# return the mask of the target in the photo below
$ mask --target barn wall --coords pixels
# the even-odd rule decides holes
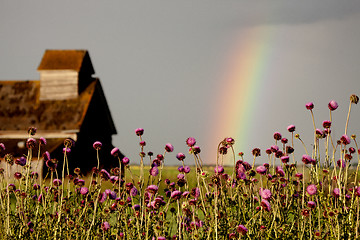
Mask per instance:
[[[51,70],[47,71],[40,71],[40,100],[61,100],[66,99],[77,98],[79,93],[78,92],[78,72],[70,70]]]

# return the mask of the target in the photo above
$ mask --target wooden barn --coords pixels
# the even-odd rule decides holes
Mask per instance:
[[[74,140],[75,144],[68,155],[70,169],[80,167],[82,173],[88,173],[97,163],[97,155],[92,146],[95,141],[100,141],[103,148],[99,151],[101,166],[108,169],[119,164],[110,153],[113,148],[111,136],[117,133],[102,87],[98,78],[93,77],[94,71],[89,54],[86,50],[46,50],[39,66],[40,80],[30,81],[0,81],[0,142],[4,144],[6,149],[0,153],[1,157],[0,167],[5,168],[4,155],[10,153],[17,159],[27,153],[26,141],[29,136],[28,131],[29,127],[34,127],[38,130],[33,137],[38,140],[41,136],[47,140],[46,146],[41,146],[41,154],[38,158],[38,144],[33,151],[33,161],[40,159],[40,164],[32,164],[32,166],[39,166],[38,169],[32,169],[40,173],[46,171],[42,157],[44,151],[50,152],[50,157],[59,160],[58,169],[62,169],[64,140],[70,138]]]

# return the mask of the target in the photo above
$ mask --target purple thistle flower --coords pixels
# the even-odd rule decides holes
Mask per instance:
[[[302,157],[302,161],[304,164],[308,164],[312,162],[312,158],[308,155],[305,155],[305,153]]]
[[[336,198],[338,198],[340,195],[340,189],[338,188],[334,188],[333,192],[333,196]]]
[[[269,202],[265,199],[262,199],[260,204],[263,208],[264,210],[269,212],[271,210],[271,206]]]
[[[196,142],[195,138],[191,137],[188,137],[190,138],[187,138],[186,143],[189,147],[193,147],[196,143]]]
[[[158,158],[154,158],[156,159],[152,160],[152,165],[150,166],[157,166],[157,167],[161,165],[161,160],[158,159]]]
[[[279,141],[279,139],[280,141],[282,137],[281,133],[277,132],[275,132],[273,136],[275,140]]]
[[[105,193],[110,197],[108,198],[113,200],[117,198],[117,196],[116,192],[109,189],[106,190],[111,190],[106,192],[106,191],[105,189]]]
[[[110,174],[104,169],[103,168],[100,172],[100,177],[104,179],[105,180],[109,180],[110,178]]]
[[[81,179],[77,179],[75,183],[75,179],[74,182],[74,184],[78,186],[84,186],[85,184],[85,180]]]
[[[63,148],[63,153],[66,154],[70,153],[71,151],[71,149],[66,147]]]
[[[110,224],[106,221],[102,223],[101,228],[103,231],[108,231],[110,228]]]
[[[89,191],[90,190],[86,187],[81,187],[80,190],[80,194],[85,195],[87,195]]]
[[[190,152],[191,152],[196,155],[197,153],[198,155],[201,151],[200,147],[198,146],[194,146],[190,148]]]
[[[276,172],[278,176],[283,177],[285,176],[285,173],[282,167],[281,166],[277,166],[276,168]]]
[[[301,173],[296,173],[295,176],[296,177],[300,179],[300,180],[303,179],[303,174]]]
[[[356,152],[356,150],[352,147],[350,147],[349,150],[350,154],[352,154]]]
[[[168,143],[165,145],[165,150],[168,152],[173,152],[174,148],[172,144]]]
[[[136,204],[132,207],[135,211],[139,211],[140,209],[140,205]]]
[[[242,235],[245,235],[248,231],[248,230],[245,226],[240,224],[240,225],[237,226],[236,231]]]
[[[47,150],[45,153],[44,151],[43,157],[45,161],[47,161],[51,159],[50,156],[50,154]]]
[[[228,150],[228,148],[224,146],[223,146],[219,148],[219,154],[224,155],[226,155]]]
[[[149,185],[146,189],[147,192],[154,194],[156,194],[158,190],[158,187],[155,185]]]
[[[51,160],[47,160],[46,162],[46,166],[52,171],[56,171],[55,170],[57,166],[57,165],[56,161]]]
[[[277,150],[279,151],[275,152],[275,156],[276,158],[280,158],[284,155],[282,151],[281,150]]]
[[[270,148],[273,153],[277,153],[275,152],[279,151],[279,147],[276,145],[274,145],[270,147]]]
[[[14,184],[8,184],[7,189],[9,192],[12,191],[16,190],[16,188]]]
[[[350,138],[346,135],[345,134],[341,136],[343,137],[340,138],[340,140],[344,145],[346,145],[350,144],[351,141]]]
[[[39,144],[44,145],[48,144],[47,143],[46,139],[44,137],[40,137],[39,140]]]
[[[40,204],[42,202],[42,198],[43,196],[44,195],[40,194],[37,199],[37,200]]]
[[[355,192],[356,196],[360,197],[360,187],[355,187]]]
[[[57,187],[62,185],[62,181],[59,179],[54,179],[53,182],[54,186],[56,186]]]
[[[185,159],[185,155],[182,153],[178,153],[176,156],[176,157],[179,161],[183,161]]]
[[[290,132],[294,132],[295,130],[295,125],[289,125],[287,128],[288,131]]]
[[[96,150],[100,150],[102,147],[102,143],[99,141],[95,141],[93,144],[93,148]]]
[[[234,145],[235,141],[233,138],[229,137],[225,139],[225,141],[227,145],[227,147],[231,147],[229,146]]]
[[[265,166],[261,165],[262,166],[258,166],[256,169],[256,172],[262,175],[265,175],[267,171],[267,168]]]
[[[252,151],[252,155],[256,157],[261,156],[261,150],[258,148],[254,148]]]
[[[315,107],[314,106],[313,102],[308,102],[310,103],[306,103],[305,107],[307,108],[305,109],[311,110]]]
[[[162,154],[158,154],[157,156],[157,160],[158,158],[160,162],[161,161],[165,158],[164,157]]]
[[[151,168],[149,172],[150,172],[150,175],[155,177],[156,176],[159,174],[159,171],[157,167],[155,166]]]
[[[120,150],[119,149],[115,147],[115,149],[114,147],[111,151],[111,155],[115,157],[118,157],[120,153]]]
[[[20,172],[15,172],[14,174],[14,178],[18,180],[21,179],[22,175]]]
[[[132,189],[131,187],[130,194],[132,197],[133,197],[138,195],[138,191],[134,186]]]
[[[349,194],[345,194],[345,198],[346,200],[350,200],[351,199],[351,195]]]
[[[135,129],[135,134],[138,136],[142,136],[144,132],[144,129],[142,128],[139,128]]]
[[[194,206],[196,206],[197,200],[198,199],[190,199],[189,201],[189,205]]]
[[[316,129],[316,132],[315,130],[316,135],[318,135],[322,136],[323,135],[323,131],[320,129]]]
[[[241,171],[237,171],[237,173],[236,177],[239,179],[245,180],[247,178],[245,173]]]
[[[175,200],[177,200],[181,198],[182,194],[182,192],[177,190],[173,191],[171,194],[171,198]]]
[[[118,176],[111,176],[110,179],[109,179],[112,184],[116,183],[117,181],[118,183],[118,178],[119,180]]]
[[[294,148],[290,146],[286,146],[286,153],[289,154],[293,153],[294,152]]]
[[[199,188],[196,187],[192,189],[190,193],[194,198],[198,198],[200,196],[200,192]]]
[[[346,163],[345,160],[341,159],[340,158],[337,162],[338,167],[346,168],[344,167],[346,167]]]
[[[289,156],[283,156],[279,159],[281,159],[282,163],[288,163],[289,161]]]
[[[315,184],[311,184],[307,186],[306,192],[310,195],[315,195],[317,192],[317,186]]]
[[[157,240],[166,240],[166,238],[162,236],[159,236],[158,235]]]
[[[124,157],[121,161],[125,166],[129,164],[130,160],[128,157]]]
[[[336,101],[332,100],[331,100],[328,105],[328,109],[329,107],[330,111],[333,111],[337,109],[338,107],[338,103]]]
[[[26,145],[28,149],[30,149],[34,148],[36,144],[36,140],[33,138],[28,138],[26,142]]]
[[[186,198],[190,193],[189,191],[184,191],[182,194],[182,196]]]
[[[32,136],[36,134],[37,128],[35,127],[29,127],[28,130],[28,134],[32,135]]]
[[[192,169],[188,166],[185,166],[184,169],[184,173],[186,173],[186,174],[190,172],[191,170]]]
[[[215,166],[214,172],[220,174],[224,173],[224,169],[223,166],[217,166],[216,168]]]
[[[185,178],[184,174],[181,174],[181,173],[177,175],[177,178],[180,179],[185,179]]]
[[[27,159],[25,157],[21,157],[15,160],[15,164],[22,166],[25,166],[26,164]]]
[[[105,202],[106,198],[107,198],[107,194],[104,192],[102,193],[100,193],[99,198],[99,202],[101,203]]]
[[[134,187],[134,184],[131,182],[129,182],[125,184],[126,191],[127,190],[129,190]]]
[[[259,193],[260,196],[264,199],[269,200],[271,198],[272,194],[270,190],[268,189],[264,189],[260,188]]]
[[[308,201],[307,205],[310,209],[314,209],[316,207],[316,203],[313,201]]]
[[[331,121],[327,120],[324,120],[323,123],[323,127],[327,129],[331,127]]]

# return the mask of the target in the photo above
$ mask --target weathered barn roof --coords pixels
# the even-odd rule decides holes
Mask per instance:
[[[41,62],[38,68],[39,71],[44,70],[74,70],[79,72],[85,67],[90,74],[95,74],[88,52],[85,50],[46,50],[44,54]]]
[[[40,81],[0,81],[0,131],[14,131],[19,130],[26,131],[30,126],[34,126],[38,129],[50,131],[79,130],[82,124],[88,109],[91,100],[96,92],[103,101],[99,106],[107,111],[109,128],[114,135],[116,130],[111,118],[101,86],[99,80],[95,79],[77,98],[64,100],[52,100],[40,101],[38,97]]]
[[[91,83],[88,87],[78,98],[65,100],[41,101],[38,100],[39,90],[39,81],[0,81],[0,130],[24,130],[31,126],[35,126],[39,129],[54,130],[79,129],[84,118],[88,106],[95,89],[96,82]]]

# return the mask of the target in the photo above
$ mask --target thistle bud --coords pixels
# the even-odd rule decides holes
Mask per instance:
[[[354,94],[350,96],[350,100],[352,104],[353,103],[357,104],[359,100],[359,97],[356,95]]]

